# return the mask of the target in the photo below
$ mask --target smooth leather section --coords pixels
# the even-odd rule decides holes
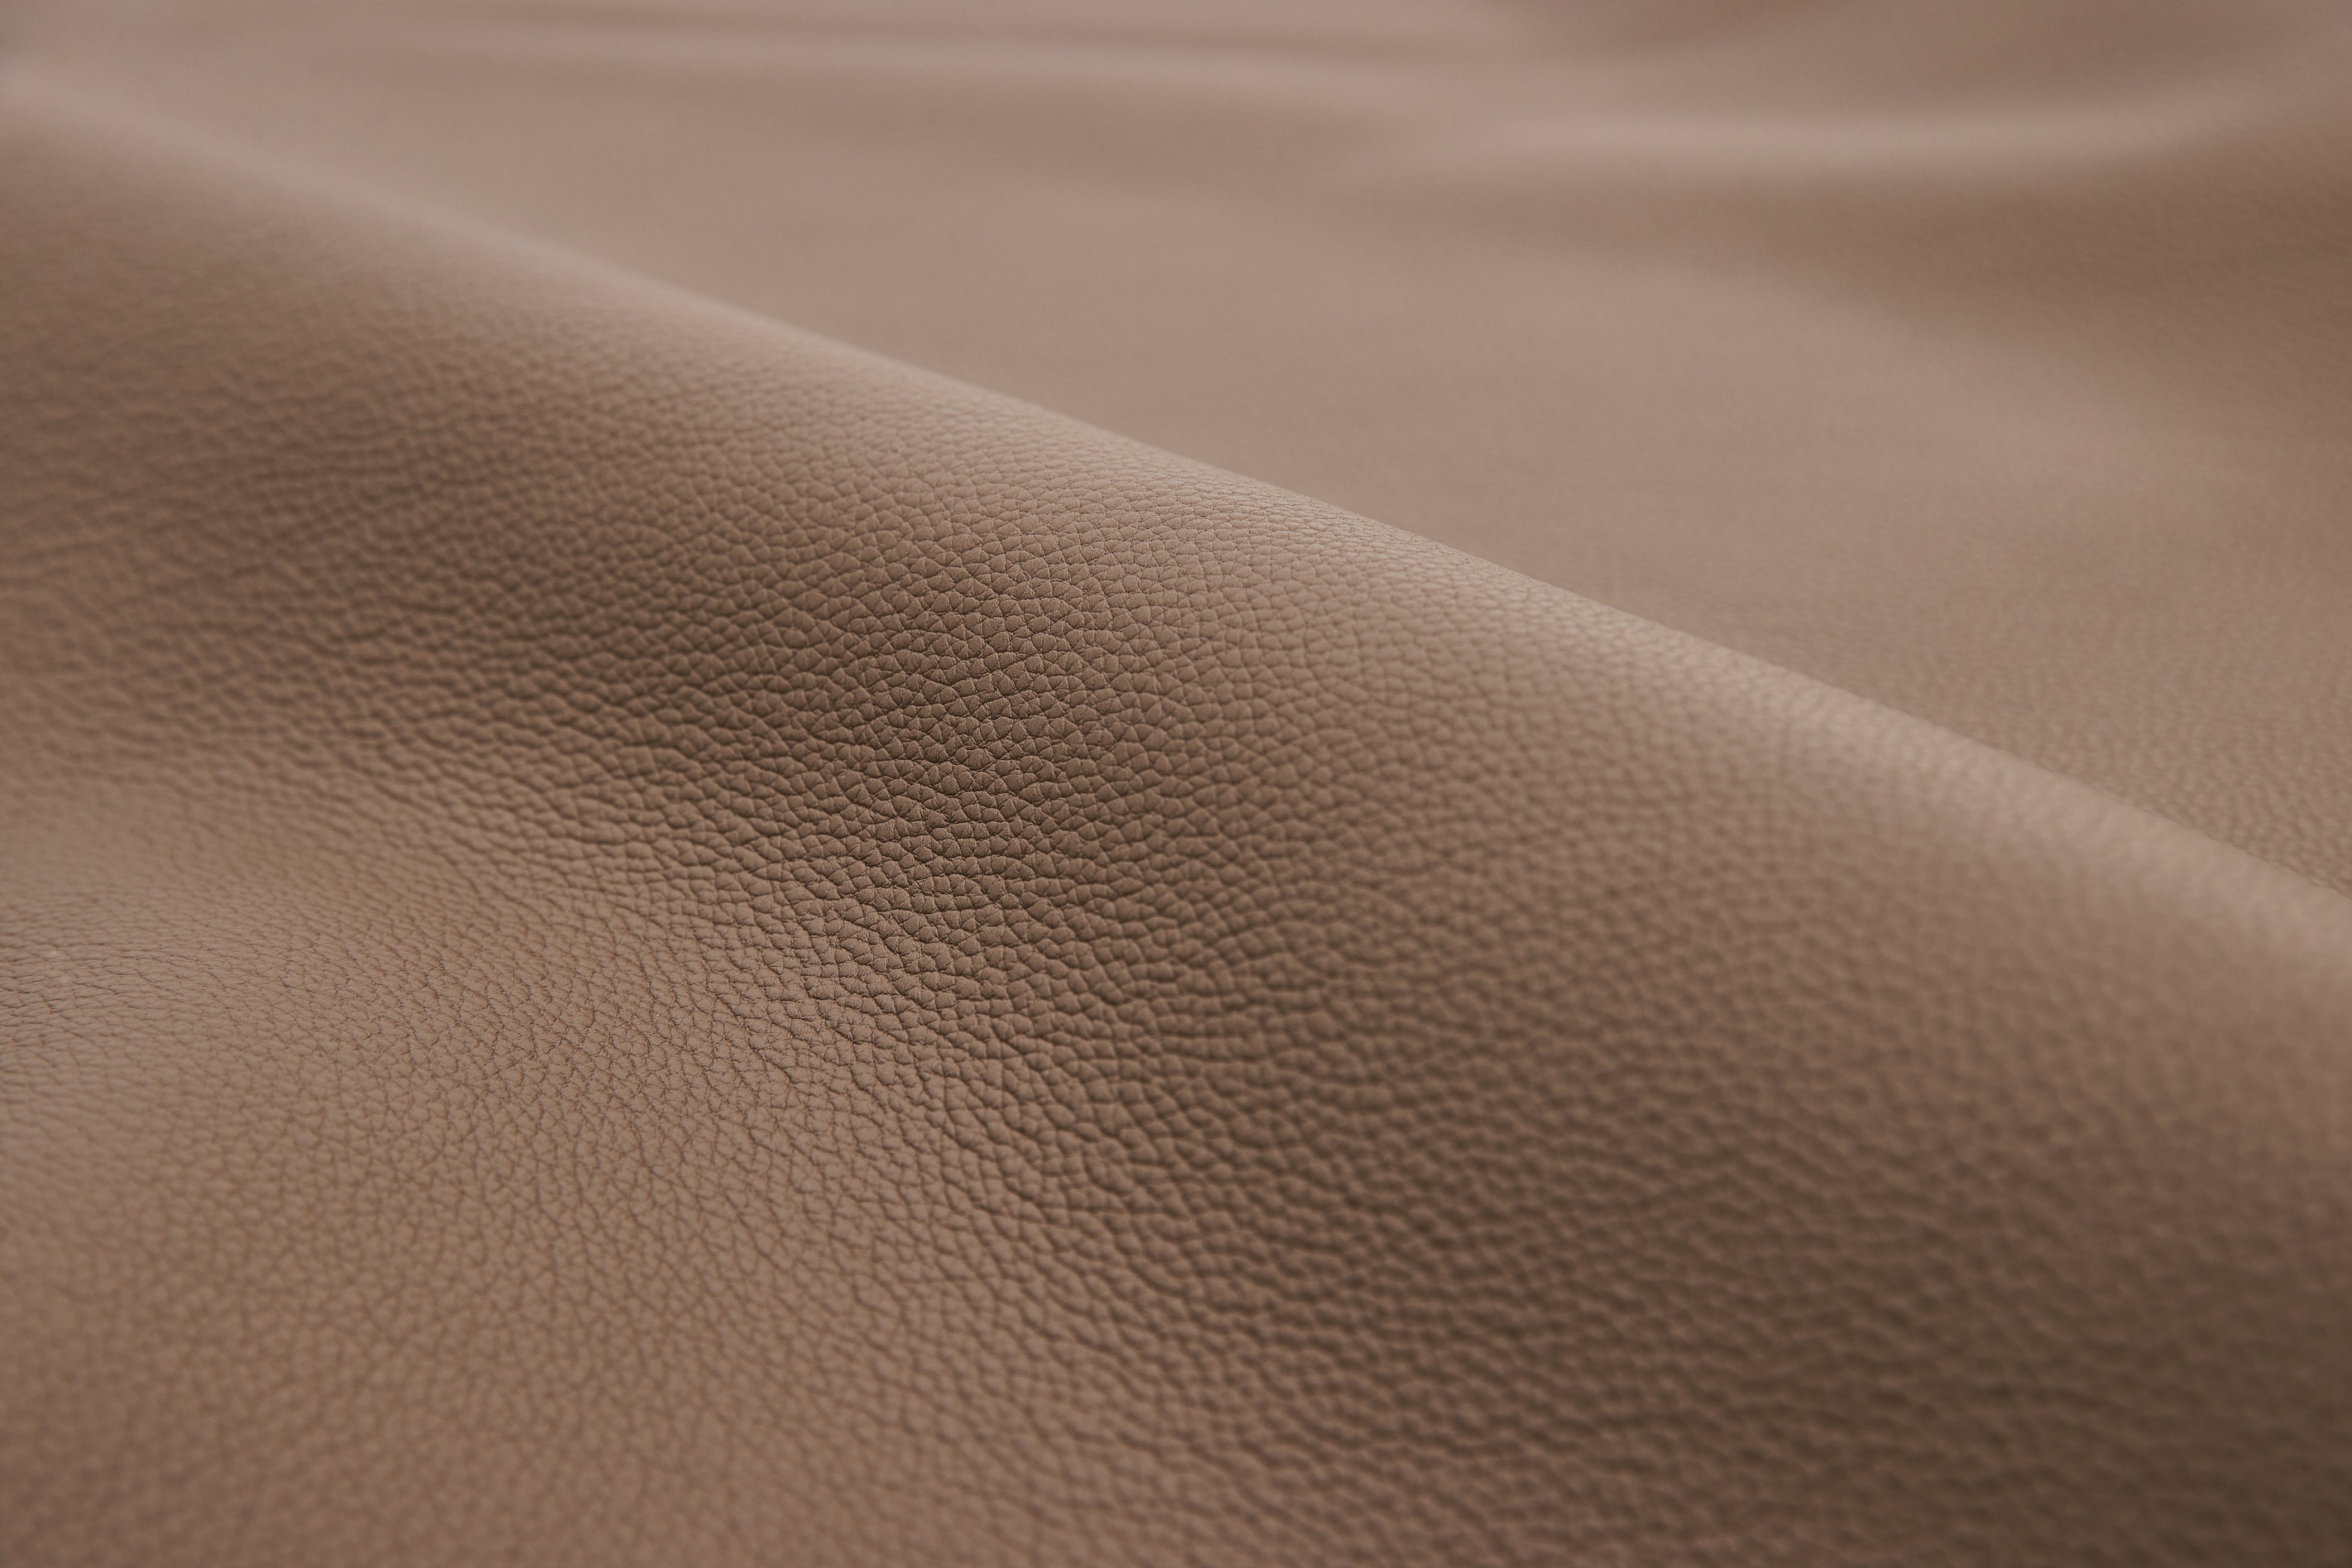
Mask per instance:
[[[1318,504],[663,288],[303,179],[26,87],[0,130],[0,911],[8,941],[0,1255],[0,1556],[11,1563],[2331,1563],[2352,1552],[2351,925],[2343,900],[2169,822],[1875,705]]]

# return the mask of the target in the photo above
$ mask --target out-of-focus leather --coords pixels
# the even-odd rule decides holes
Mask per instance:
[[[0,1262],[0,1554],[7,1563],[2314,1563],[2352,1552],[2352,1191],[2347,1184],[2352,923],[2340,898],[2167,821],[1914,719],[1326,507],[677,293],[337,191],[26,88],[0,131],[0,814],[7,958]]]

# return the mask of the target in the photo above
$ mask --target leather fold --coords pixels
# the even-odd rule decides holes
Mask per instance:
[[[148,131],[97,106],[19,88],[0,129],[0,915],[7,946],[0,1552],[13,1562],[896,1561],[2320,1562],[2350,1541],[2340,1467],[2352,1444],[2351,1133],[2352,918],[2340,899],[2185,829],[1910,717],[1328,507],[675,291]]]

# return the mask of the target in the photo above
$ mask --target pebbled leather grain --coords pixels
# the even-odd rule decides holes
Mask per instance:
[[[10,1563],[2305,1563],[2352,1554],[2351,922],[2342,900],[2176,825],[1870,703],[1309,501],[699,300],[275,171],[25,88],[0,110],[1,910],[8,959],[0,1155],[0,1557]]]

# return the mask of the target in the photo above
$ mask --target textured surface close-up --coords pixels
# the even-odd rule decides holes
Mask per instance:
[[[2343,1564],[2352,1549],[2352,279],[2346,28],[2320,5],[1142,5],[103,4],[19,7],[0,51],[0,1563],[59,1564]]]

